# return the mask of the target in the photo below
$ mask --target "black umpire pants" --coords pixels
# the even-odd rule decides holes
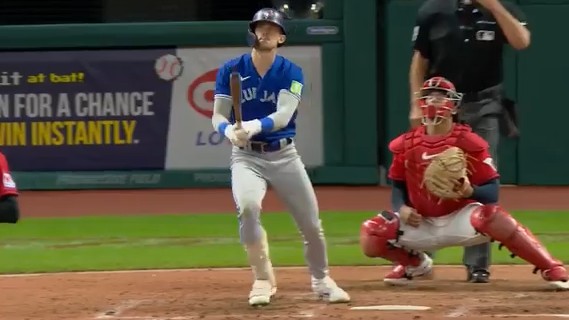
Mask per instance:
[[[465,96],[465,100],[460,106],[458,114],[458,120],[471,126],[474,132],[479,135],[489,143],[489,151],[494,161],[495,165],[498,165],[498,148],[500,136],[500,117],[503,110],[502,103],[501,86],[497,86],[481,91],[479,99],[469,99],[468,93]],[[484,243],[476,246],[464,247],[463,264],[472,271],[479,269],[488,269],[491,262],[491,243]]]

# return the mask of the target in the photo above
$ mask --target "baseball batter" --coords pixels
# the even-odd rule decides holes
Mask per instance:
[[[492,240],[498,241],[515,255],[534,265],[534,272],[540,271],[542,278],[556,288],[569,290],[568,274],[562,263],[553,257],[534,235],[498,204],[499,176],[488,150],[488,143],[471,131],[470,127],[453,123],[452,116],[462,95],[456,92],[454,85],[444,77],[434,77],[424,82],[419,96],[423,125],[396,138],[388,145],[394,157],[388,175],[393,182],[392,197],[392,211],[384,211],[363,223],[360,232],[361,247],[366,256],[383,258],[402,265],[383,279],[389,285],[403,285],[409,283],[413,277],[428,274],[432,267],[432,259],[423,252],[451,246],[469,246],[488,242]]]
[[[227,61],[220,67],[217,75],[212,123],[215,129],[226,136],[233,144],[231,160],[232,190],[238,213],[240,239],[245,248],[254,276],[254,282],[249,295],[249,304],[253,306],[269,304],[277,289],[273,268],[270,260],[267,235],[260,221],[262,202],[269,185],[273,188],[291,213],[304,239],[306,261],[310,270],[312,290],[319,296],[331,302],[348,302],[350,297],[329,275],[326,244],[321,224],[316,196],[302,161],[295,147],[294,140],[296,129],[295,121],[304,83],[302,68],[277,53],[277,48],[284,44],[286,37],[283,13],[266,7],[256,13],[248,26],[253,45],[252,52]],[[241,101],[242,124],[236,123],[230,89],[230,74],[236,70],[240,73],[242,90]]]

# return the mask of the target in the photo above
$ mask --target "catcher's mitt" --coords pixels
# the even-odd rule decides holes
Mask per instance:
[[[434,157],[425,170],[423,180],[423,184],[430,193],[442,199],[457,199],[462,197],[461,191],[463,183],[467,179],[468,167],[467,157],[462,149],[455,147],[451,147]]]

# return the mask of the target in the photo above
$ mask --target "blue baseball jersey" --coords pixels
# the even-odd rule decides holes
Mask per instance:
[[[233,71],[239,72],[241,79],[242,94],[241,98],[242,120],[247,121],[257,119],[261,120],[277,111],[277,99],[280,91],[284,89],[296,96],[300,102],[304,84],[303,72],[300,67],[284,57],[277,55],[272,65],[263,78],[259,75],[253,64],[251,54],[245,54],[226,62],[219,68],[216,79],[215,97],[231,99],[230,86],[230,76]],[[283,128],[276,131],[267,132],[263,131],[252,138],[253,141],[270,142],[285,138],[293,138],[296,134],[296,123],[297,111],[295,111],[288,124]],[[232,111],[229,121],[235,123],[234,116]]]

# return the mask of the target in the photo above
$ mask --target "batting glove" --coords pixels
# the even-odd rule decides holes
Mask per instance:
[[[245,141],[247,141],[249,140],[249,136],[246,130],[241,127],[242,128],[237,129],[236,127],[235,131],[234,131],[237,138],[237,139]]]
[[[238,131],[241,131],[243,129],[238,129],[232,124],[227,126],[224,132],[225,135],[234,146],[239,147],[245,147],[247,143],[247,140],[242,139],[243,135],[243,133],[239,134],[240,138],[239,136],[238,138]]]
[[[250,139],[257,134],[261,132],[262,129],[261,122],[257,119],[254,120],[246,121],[242,123],[242,127],[245,132],[247,133],[248,137],[248,139]]]

